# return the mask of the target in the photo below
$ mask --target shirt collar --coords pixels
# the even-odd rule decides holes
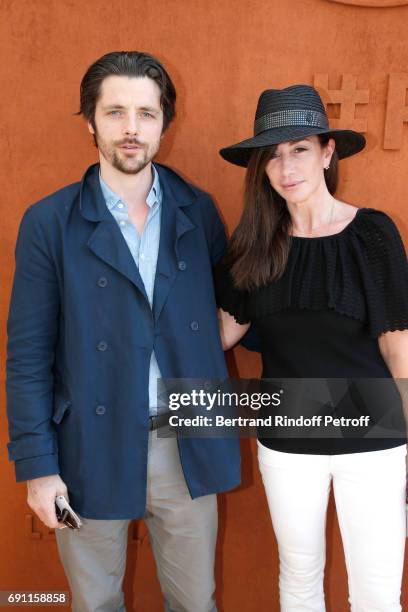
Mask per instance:
[[[162,194],[161,186],[159,176],[154,164],[152,164],[153,174],[153,182],[150,190],[146,198],[146,202],[150,209],[151,209],[155,203],[161,204]],[[114,192],[101,177],[100,170],[99,173],[99,179],[102,192],[107,206],[110,211],[114,209],[122,200],[119,195]]]

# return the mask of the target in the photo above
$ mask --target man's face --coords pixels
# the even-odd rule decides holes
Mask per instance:
[[[163,112],[160,105],[161,92],[159,87],[151,78],[144,77],[110,76],[102,80],[100,96],[96,104],[95,115],[95,128],[88,122],[89,131],[94,134],[100,154],[111,166],[126,174],[136,174],[149,164],[159,149],[163,125]]]

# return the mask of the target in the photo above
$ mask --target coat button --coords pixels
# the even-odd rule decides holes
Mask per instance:
[[[103,405],[98,405],[95,410],[96,414],[100,415],[104,415],[106,411],[106,407]]]
[[[100,277],[98,280],[98,285],[103,288],[104,287],[106,287],[108,283],[107,279],[104,277]]]
[[[182,271],[186,270],[187,266],[186,262],[182,260],[178,262],[178,268],[181,272]]]
[[[107,342],[105,341],[100,341],[97,346],[97,349],[100,351],[106,351],[108,346]]]
[[[194,331],[198,331],[199,327],[199,323],[196,321],[192,321],[190,325],[191,329]]]

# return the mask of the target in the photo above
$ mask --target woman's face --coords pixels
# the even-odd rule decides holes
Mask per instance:
[[[298,141],[287,141],[278,145],[273,156],[268,162],[265,169],[266,173],[273,188],[289,203],[301,203],[309,200],[325,185],[324,172],[324,167],[329,165],[335,146],[335,142],[332,138],[323,148],[317,135],[313,135]]]

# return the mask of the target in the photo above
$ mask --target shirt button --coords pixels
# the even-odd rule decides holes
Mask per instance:
[[[142,253],[140,256],[140,257],[143,261],[145,259],[145,255]]]
[[[192,321],[190,325],[191,329],[194,331],[198,331],[199,327],[199,323],[196,321]]]
[[[122,219],[119,223],[119,224],[121,227],[125,227],[126,226],[126,222],[123,220]]]
[[[97,349],[100,351],[106,351],[108,345],[106,341],[100,341],[97,346]]]
[[[119,209],[122,209],[124,205],[121,203],[119,203],[118,206]]]
[[[101,415],[105,414],[106,412],[106,407],[103,405],[98,405],[95,410],[96,414]]]
[[[178,268],[181,272],[182,271],[186,270],[187,266],[186,262],[184,261],[179,261],[178,264]]]
[[[98,280],[98,285],[101,287],[106,287],[108,283],[107,279],[104,277],[100,277]]]

